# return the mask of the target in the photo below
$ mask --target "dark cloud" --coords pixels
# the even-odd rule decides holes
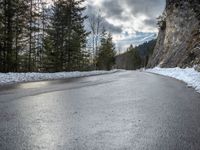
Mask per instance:
[[[120,26],[116,26],[110,23],[105,20],[104,19],[103,25],[105,26],[106,30],[107,30],[112,33],[116,34],[120,34],[122,31],[122,27]]]
[[[105,26],[105,29],[114,34],[120,34],[122,32],[122,28],[121,26],[117,26],[108,22],[105,17],[102,17],[101,20],[102,23],[101,23],[104,28]],[[99,13],[99,11],[100,11],[102,10],[97,10],[94,6],[90,5],[88,5],[87,10],[87,14],[89,18],[93,18],[93,19],[97,20],[97,17]],[[114,10],[115,8],[112,10],[118,12],[117,7],[116,10]]]
[[[165,3],[165,0],[125,0],[127,4],[127,5],[132,11],[133,15],[136,15],[143,14],[150,17],[155,17],[159,15],[163,11]]]
[[[105,12],[108,18],[109,17],[113,17],[121,19],[127,19],[127,16],[123,16],[123,12],[127,7],[127,9],[131,10],[132,14],[129,15],[132,15],[137,16],[143,14],[149,17],[155,17],[159,16],[162,11],[163,11],[165,4],[165,0],[122,0],[107,0],[102,3],[102,8]],[[126,8],[124,8],[123,9],[124,4]]]
[[[131,44],[136,45],[140,44],[144,42],[152,39],[155,38],[157,25],[156,26],[157,21],[156,18],[163,12],[165,5],[165,0],[103,0],[98,2],[98,6],[95,6],[95,4],[89,4],[87,14],[91,15],[97,15],[98,10],[100,10],[104,16],[103,20],[104,24],[104,25],[107,29],[109,31],[115,34],[121,35],[122,39],[119,39],[116,44],[122,47],[124,47]],[[144,20],[140,19],[141,15],[146,16],[146,20]],[[120,21],[116,23],[122,26],[116,26],[115,21]],[[129,25],[129,21],[134,24]],[[137,32],[136,31],[136,30],[140,30],[140,32]],[[127,12],[131,12],[128,15]],[[130,34],[132,33],[136,33],[137,34]],[[139,19],[134,19],[137,18]]]
[[[118,0],[104,0],[101,4],[101,8],[97,8],[105,14],[105,17],[117,19],[122,21],[130,19],[129,16],[133,16],[137,17],[142,14],[145,15],[151,19],[149,19],[144,21],[145,24],[150,26],[152,27],[156,27],[156,17],[157,17],[161,14],[164,9],[165,5],[165,0],[122,0],[124,1]],[[88,14],[94,14],[97,10],[98,9],[94,6],[90,4],[89,6],[88,4]],[[123,13],[126,9],[132,10],[131,11],[132,13],[128,15]]]
[[[123,9],[120,5],[118,0],[107,0],[102,3],[102,8],[108,18],[109,17],[122,18]]]

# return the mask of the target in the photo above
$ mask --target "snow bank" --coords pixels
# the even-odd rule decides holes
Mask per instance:
[[[162,68],[156,67],[156,68],[145,70],[148,72],[154,73],[162,75],[167,76],[183,81],[189,85],[187,86],[194,87],[200,94],[200,72],[198,72],[193,68],[189,68],[183,69],[176,67],[178,68]]]
[[[0,85],[10,84],[15,83],[27,82],[34,81],[51,80],[62,79],[73,78],[80,77],[84,77],[96,75],[99,75],[113,73],[117,72],[119,70],[113,70],[111,71],[100,71],[82,72],[68,72],[50,73],[0,73]]]

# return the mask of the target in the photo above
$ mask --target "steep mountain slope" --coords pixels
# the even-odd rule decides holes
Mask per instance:
[[[160,24],[160,29],[156,46],[155,47],[154,52],[150,60],[149,59],[148,67],[153,67],[158,65],[162,67],[174,67],[178,66],[181,67],[192,66],[200,63],[200,0],[166,0],[166,8],[162,18],[162,22]]]

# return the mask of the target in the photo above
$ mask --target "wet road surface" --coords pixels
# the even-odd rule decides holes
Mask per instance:
[[[68,80],[36,82],[19,84],[5,87],[0,87],[0,150],[95,150],[199,150],[200,146],[200,95],[180,81],[165,77],[143,72],[137,72],[125,71],[112,74],[82,78]]]

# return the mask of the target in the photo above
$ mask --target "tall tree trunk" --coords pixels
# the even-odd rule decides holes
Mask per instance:
[[[30,20],[29,27],[30,25],[29,30],[29,49],[28,64],[28,71],[31,72],[32,70],[31,66],[32,64],[32,27],[33,17],[32,19],[33,15],[33,11],[32,13],[33,9],[33,0],[30,0]]]
[[[12,43],[13,45],[12,41],[13,37],[12,22],[12,11],[11,7],[12,9],[11,3],[13,3],[9,0],[8,3],[7,12],[6,10],[7,22],[7,36],[5,37],[7,37],[6,41],[7,39],[7,47],[6,45],[7,57],[6,72],[13,71],[12,68],[13,70],[13,63],[12,58],[13,60],[12,51],[13,46]]]

